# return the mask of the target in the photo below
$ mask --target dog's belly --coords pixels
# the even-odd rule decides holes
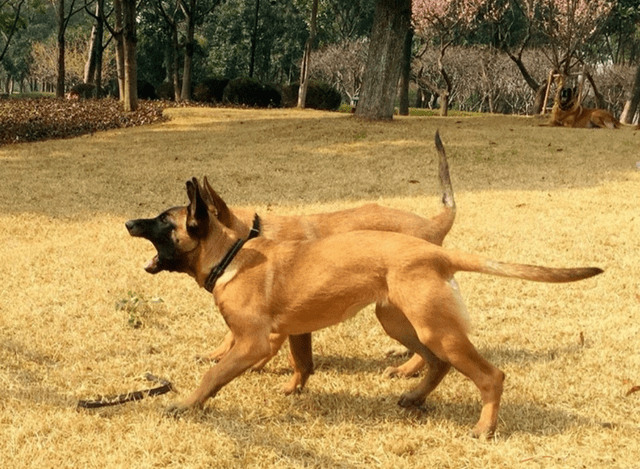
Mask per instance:
[[[367,301],[360,303],[354,304],[346,308],[341,308],[335,305],[333,306],[315,307],[304,310],[300,310],[292,314],[287,314],[280,317],[275,323],[272,332],[281,334],[294,335],[312,332],[341,323],[353,317],[364,308],[373,302]]]

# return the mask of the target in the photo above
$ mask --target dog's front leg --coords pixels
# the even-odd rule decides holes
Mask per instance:
[[[233,345],[235,340],[232,332],[230,330],[225,336],[222,343],[215,349],[207,354],[199,355],[195,358],[200,361],[211,361],[216,362],[218,361],[227,354]]]
[[[252,366],[252,371],[261,371],[264,367],[278,352],[282,346],[288,335],[272,333],[269,338],[270,344],[270,354],[266,357],[260,360],[259,362]]]
[[[227,354],[216,364],[206,372],[199,387],[184,400],[171,405],[166,409],[166,413],[175,415],[193,408],[201,408],[208,399],[215,396],[221,388],[262,359],[270,355],[269,336],[268,332],[261,333],[256,331],[251,331],[251,334],[241,335],[234,334],[235,342]]]

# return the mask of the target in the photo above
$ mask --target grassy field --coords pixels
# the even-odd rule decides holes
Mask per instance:
[[[628,127],[617,131],[540,127],[536,118],[496,116],[472,117],[398,117],[389,123],[367,123],[345,114],[290,110],[182,109],[165,110],[173,118],[168,123],[106,132],[68,140],[13,145],[0,148],[0,466],[8,468],[410,468],[640,468],[640,392],[626,394],[640,383],[640,133]],[[154,216],[167,207],[186,203],[185,180],[205,175],[230,204],[255,207],[258,212],[290,214],[334,210],[374,201],[429,216],[439,209],[436,154],[432,139],[437,128],[448,152],[459,217],[444,245],[482,253],[497,259],[557,266],[600,266],[607,272],[594,279],[567,285],[548,285],[469,274],[457,275],[473,324],[472,339],[482,354],[507,374],[497,438],[479,442],[466,436],[480,414],[479,394],[473,384],[456,372],[451,372],[421,410],[408,411],[395,405],[400,394],[414,385],[417,379],[384,379],[381,371],[403,359],[384,355],[391,344],[369,308],[349,322],[314,334],[316,370],[302,395],[285,397],[279,390],[290,374],[284,349],[261,373],[247,373],[229,384],[203,411],[175,419],[162,416],[164,406],[194,389],[207,367],[193,357],[216,346],[227,331],[208,294],[187,276],[165,273],[152,277],[141,269],[155,249],[146,241],[129,237],[123,223],[129,218]],[[77,400],[149,387],[142,377],[146,371],[171,380],[179,392],[94,411],[76,409]]]

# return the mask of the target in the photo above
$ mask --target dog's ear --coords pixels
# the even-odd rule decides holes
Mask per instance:
[[[231,227],[231,222],[232,222],[230,209],[224,201],[214,190],[208,182],[207,178],[204,177],[203,185],[204,193],[206,194],[207,202],[215,208],[218,221],[227,227]]]
[[[187,208],[187,223],[186,221],[187,230],[192,237],[199,238],[203,238],[207,235],[209,227],[209,214],[207,205],[202,195],[202,190],[196,178],[195,177],[186,183],[187,192],[190,202]]]

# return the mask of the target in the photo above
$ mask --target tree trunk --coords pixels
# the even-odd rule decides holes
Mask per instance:
[[[65,91],[65,23],[64,0],[58,0],[58,9],[57,13],[58,27],[57,41],[58,49],[57,71],[56,94],[56,98],[63,98]]]
[[[310,33],[304,51],[301,69],[299,93],[298,94],[298,108],[305,108],[308,83],[309,69],[308,71],[310,56],[315,38],[316,30],[316,21],[318,6],[318,0],[313,0],[310,25]]]
[[[123,20],[124,54],[124,108],[125,112],[132,112],[136,110],[138,105],[137,88],[137,73],[136,50],[137,43],[136,24],[136,0],[122,0]]]
[[[102,19],[102,15],[99,15],[96,27],[96,43],[95,66],[95,94],[96,98],[100,98],[102,95],[102,74],[103,60],[104,46],[103,42],[104,30],[104,25]],[[101,5],[101,10],[104,5],[101,0],[97,2]]]
[[[638,110],[640,103],[640,64],[638,64],[636,71],[634,82],[628,94],[628,98],[621,116],[620,117],[620,122],[627,124],[632,124],[635,116]]]
[[[447,87],[439,90],[440,100],[440,116],[444,117],[448,115],[449,102],[451,94],[452,88],[452,83],[450,78],[444,67],[443,59],[448,45],[441,46],[440,54],[438,58],[438,65],[440,73]]]
[[[389,120],[393,118],[395,100],[406,33],[410,26],[411,14],[411,0],[377,0],[375,9],[368,56],[365,68],[362,90],[356,111],[356,116],[377,120]]]
[[[123,9],[122,0],[114,0],[114,17],[115,15],[114,26],[112,33],[113,37],[116,43],[116,71],[118,84],[119,100],[124,103],[125,95],[125,58],[124,45],[123,22]]]
[[[411,69],[412,53],[413,29],[409,28],[406,33],[403,52],[401,73],[400,78],[400,82],[399,115],[408,116],[409,114],[409,90]]]
[[[97,33],[97,26],[95,23],[92,27],[89,44],[89,48],[88,55],[84,70],[84,75],[83,79],[84,83],[93,83],[95,79],[96,63],[96,52],[97,47],[96,43]]]
[[[189,0],[189,5],[187,8],[184,1],[182,4],[182,10],[186,16],[187,24],[183,70],[181,100],[188,101],[191,99],[192,75],[193,69],[193,58],[195,47],[195,32],[196,14],[197,0]]]
[[[103,19],[104,15],[103,11],[104,5],[104,0],[99,0],[96,2],[95,23],[92,28],[91,39],[87,63],[85,67],[84,80],[85,83],[91,83],[95,84],[95,96],[99,98],[101,94],[102,66],[102,60],[104,48],[103,43],[104,26]]]
[[[249,78],[253,78],[254,71],[255,55],[257,43],[257,31],[258,27],[259,7],[259,3],[260,4],[259,0],[255,0],[256,4],[253,28],[251,42],[250,62],[249,67]]]
[[[185,7],[183,10],[187,18],[187,28],[185,46],[182,83],[181,100],[184,101],[189,101],[191,98],[192,76],[193,68],[193,58],[195,46],[195,28],[197,0],[189,0],[189,4],[188,11]]]
[[[179,53],[179,49],[178,32],[177,27],[174,23],[172,30],[172,45],[170,63],[169,67],[170,69],[170,79],[173,84],[174,98],[176,102],[180,102],[181,92],[179,74],[179,65],[178,61]]]

